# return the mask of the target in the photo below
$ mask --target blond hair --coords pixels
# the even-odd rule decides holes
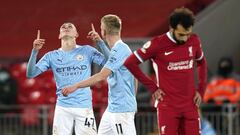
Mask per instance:
[[[115,35],[120,34],[121,28],[121,23],[122,25],[121,20],[117,15],[109,14],[104,16],[103,16],[101,20],[101,24],[102,22],[105,26],[106,34],[113,35]]]

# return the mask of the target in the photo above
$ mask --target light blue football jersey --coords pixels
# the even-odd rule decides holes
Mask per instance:
[[[108,78],[108,86],[109,90],[108,95],[108,106],[107,108],[109,112],[117,113],[124,112],[133,112],[137,110],[136,96],[135,89],[134,77],[127,69],[124,65],[123,65],[128,56],[130,56],[132,52],[131,51],[127,44],[126,44],[120,40],[115,43],[110,52],[110,54],[106,63],[104,67],[109,69],[113,72],[112,73]]]
[[[62,107],[84,108],[92,108],[92,94],[90,88],[91,87],[81,88],[68,95],[67,97],[63,96],[61,92],[62,88],[75,84],[90,77],[91,75],[91,67],[92,63],[95,63],[99,65],[104,65],[105,61],[104,56],[98,51],[94,48],[88,45],[81,46],[77,45],[75,49],[71,51],[64,51],[60,49],[48,52],[40,59],[36,65],[39,69],[43,72],[49,69],[51,69],[53,72],[56,83],[57,89],[56,93],[57,95],[57,105],[64,106]]]

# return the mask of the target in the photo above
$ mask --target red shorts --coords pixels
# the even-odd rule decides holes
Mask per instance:
[[[195,109],[195,108],[190,111],[186,112],[179,112],[179,110],[177,110],[170,108],[159,108],[157,109],[158,115],[158,123],[160,134],[161,135],[199,135],[201,134],[200,125],[200,119],[199,114],[197,109]]]

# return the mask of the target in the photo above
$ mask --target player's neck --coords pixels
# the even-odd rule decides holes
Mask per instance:
[[[64,51],[70,51],[76,48],[76,40],[74,39],[62,39],[61,42],[61,49]]]
[[[106,40],[110,48],[112,48],[117,41],[120,40],[121,40],[121,39],[120,35],[107,35],[106,38]]]

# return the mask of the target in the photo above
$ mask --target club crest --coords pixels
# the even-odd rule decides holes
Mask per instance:
[[[84,59],[84,56],[79,54],[79,55],[76,56],[76,60],[81,61]]]
[[[191,46],[188,48],[189,52],[189,57],[192,57],[193,55],[192,46]]]
[[[142,52],[145,53],[146,53],[146,49],[148,49],[151,45],[151,41],[149,41],[145,43],[141,49]]]

